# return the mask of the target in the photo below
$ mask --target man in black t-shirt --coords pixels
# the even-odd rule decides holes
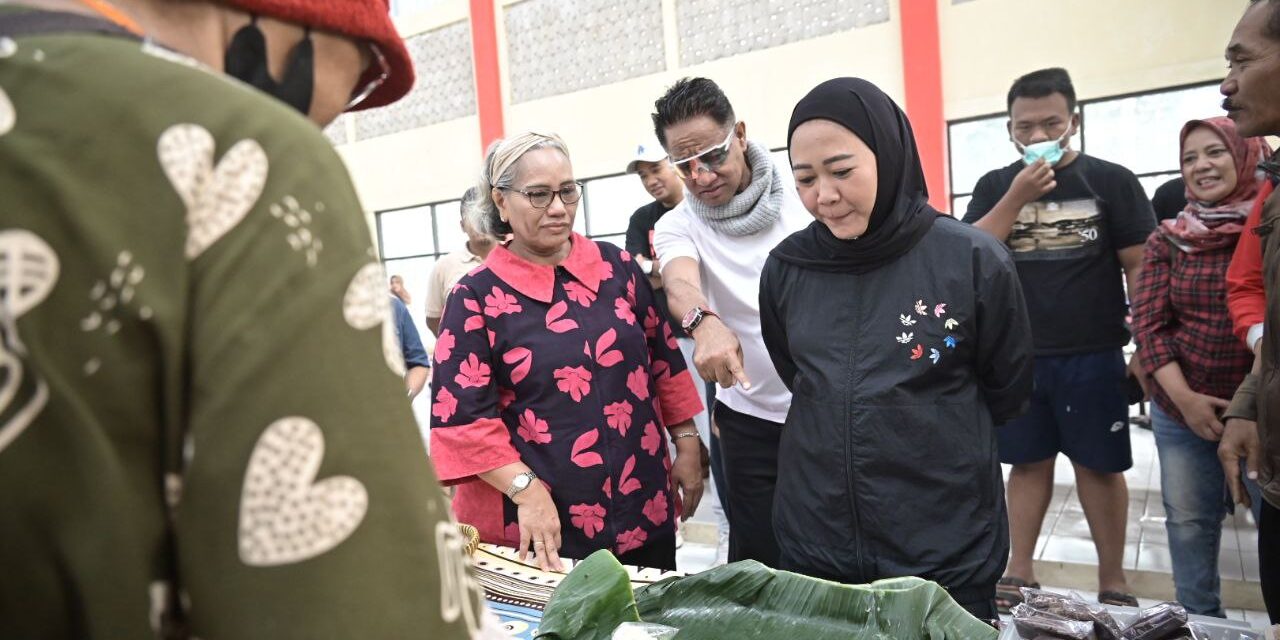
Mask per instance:
[[[964,219],[1007,243],[1013,254],[1028,305],[1035,347],[1035,392],[1027,414],[998,428],[1000,462],[1014,465],[1007,482],[1012,556],[997,597],[1003,607],[1021,600],[1016,587],[1035,582],[1032,556],[1053,491],[1055,458],[1061,451],[1073,462],[1080,499],[1098,555],[1099,601],[1135,605],[1122,566],[1128,510],[1128,494],[1123,472],[1132,466],[1125,387],[1127,368],[1146,386],[1135,356],[1126,368],[1121,349],[1131,339],[1125,321],[1128,310],[1123,279],[1135,291],[1145,242],[1155,225],[1151,204],[1133,173],[1123,167],[1070,149],[1070,140],[1078,128],[1075,93],[1066,70],[1054,68],[1033,72],[1017,80],[1008,93],[1009,135],[1023,159],[980,178]]]

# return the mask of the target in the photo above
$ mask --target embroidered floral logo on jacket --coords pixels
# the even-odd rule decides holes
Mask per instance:
[[[944,316],[948,316],[948,303],[940,301],[931,305],[922,298],[915,301],[911,312],[899,314],[898,321],[904,327],[919,327],[911,331],[905,331],[894,337],[896,342],[909,347],[908,359],[912,361],[924,360],[926,356],[931,365],[937,365],[942,359],[946,350],[955,350],[959,341],[955,333],[960,323],[953,317],[948,317],[943,321]],[[930,343],[930,339],[936,339],[929,330],[941,321],[941,343],[936,345]],[[921,340],[915,339],[918,332]]]

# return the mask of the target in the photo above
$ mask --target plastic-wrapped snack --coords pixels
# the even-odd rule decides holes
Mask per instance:
[[[1043,638],[1070,640],[1095,640],[1097,636],[1093,635],[1094,623],[1085,621],[1071,620],[1053,613],[1038,610],[1024,604],[1019,604],[1012,609],[1013,624],[1020,637],[1029,640]]]
[[[1190,632],[1187,626],[1188,620],[1185,608],[1176,603],[1165,602],[1146,609],[1142,610],[1135,621],[1126,628],[1123,633],[1125,640],[1169,640],[1180,637],[1190,636]]]
[[[679,633],[679,629],[663,625],[643,622],[624,622],[614,630],[611,636],[611,640],[669,640],[673,638]]]
[[[1039,611],[1051,613],[1068,619],[1094,623],[1094,630],[1098,640],[1121,640],[1123,636],[1120,625],[1104,606],[1087,602],[1077,597],[1059,594],[1043,590],[1024,587],[1021,591],[1026,605]]]

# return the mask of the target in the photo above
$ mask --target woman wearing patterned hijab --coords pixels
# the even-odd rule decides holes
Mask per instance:
[[[1253,353],[1234,336],[1226,302],[1226,272],[1262,179],[1256,170],[1268,147],[1262,138],[1240,138],[1231,118],[1217,117],[1187,122],[1181,132],[1181,168],[1186,187],[1187,206],[1175,219],[1163,221],[1147,240],[1139,288],[1132,297],[1135,334],[1143,365],[1154,375],[1152,423],[1161,464],[1162,496],[1178,601],[1193,613],[1223,617],[1217,560],[1224,512],[1224,475],[1217,457],[1218,442],[1224,429],[1220,415],[1253,363]]]

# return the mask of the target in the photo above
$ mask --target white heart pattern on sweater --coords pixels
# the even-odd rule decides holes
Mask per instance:
[[[256,204],[265,186],[269,165],[267,155],[257,141],[248,139],[237,142],[214,164],[215,140],[208,130],[197,124],[180,124],[169,127],[158,140],[158,159],[166,175],[187,209],[188,234],[184,253],[189,261],[196,258],[240,223]]]
[[[47,404],[49,391],[44,379],[27,370],[23,357],[26,350],[17,332],[17,320],[48,297],[59,278],[60,264],[57,254],[40,236],[23,229],[7,229],[0,232],[0,338],[0,373],[0,414],[10,413],[9,417],[0,423],[0,451],[4,451],[22,432],[27,429]],[[34,393],[25,398],[18,395],[26,375],[33,376],[35,383]]]
[[[0,87],[0,135],[3,135],[12,130],[16,122],[16,113],[12,103],[4,89]]]
[[[380,263],[372,262],[363,266],[351,280],[344,296],[343,305],[343,315],[349,326],[362,331],[381,326],[383,354],[387,365],[396,376],[404,376],[407,370],[392,318],[390,295],[386,285],[385,271]]]
[[[239,522],[239,556],[246,565],[265,567],[295,563],[316,557],[332,549],[347,539],[362,522],[368,507],[368,495],[362,483],[350,476],[335,476],[316,483],[315,477],[324,456],[324,438],[319,426],[307,417],[285,417],[272,423],[259,438],[250,457],[242,491]]]
[[[466,551],[467,540],[462,536],[458,527],[450,518],[436,523],[435,540],[440,572],[441,616],[445,623],[454,623],[461,619],[472,636],[482,629],[482,613],[484,609],[484,592],[479,582],[474,578],[470,568],[470,557]]]

